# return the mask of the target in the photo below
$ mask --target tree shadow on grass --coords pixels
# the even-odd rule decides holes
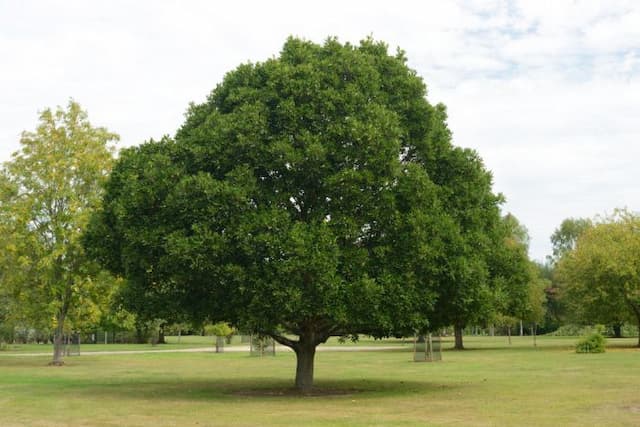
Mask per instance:
[[[82,393],[90,393],[95,396],[152,400],[201,400],[205,401],[218,400],[255,400],[284,398],[289,399],[321,399],[325,398],[338,399],[350,399],[356,394],[359,398],[376,397],[394,397],[418,393],[423,394],[436,394],[443,391],[447,391],[460,386],[417,381],[369,379],[351,379],[326,381],[317,380],[312,391],[307,394],[302,394],[292,387],[292,380],[256,378],[241,379],[237,378],[218,378],[210,381],[189,379],[184,381],[180,379],[157,381],[132,381],[112,382],[103,384],[95,383],[83,387]]]

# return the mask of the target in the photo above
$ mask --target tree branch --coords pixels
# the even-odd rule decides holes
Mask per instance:
[[[274,333],[269,333],[271,334],[267,334],[277,342],[282,345],[286,346],[294,350],[296,350],[299,345],[299,342]]]

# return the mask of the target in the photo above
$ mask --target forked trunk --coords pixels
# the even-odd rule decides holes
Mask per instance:
[[[301,345],[295,350],[297,361],[295,383],[295,387],[303,393],[311,392],[313,385],[315,351],[316,353],[316,346],[311,344]]]
[[[458,350],[462,350],[464,349],[463,342],[463,326],[461,325],[455,325],[454,328],[454,332],[455,340],[454,349]]]
[[[313,387],[314,373],[314,365],[316,349],[317,345],[325,342],[330,335],[326,332],[318,332],[313,330],[309,331],[308,329],[299,335],[299,339],[295,341],[281,335],[276,334],[270,335],[274,340],[279,343],[293,349],[296,355],[296,365],[295,388],[303,394],[310,393]]]

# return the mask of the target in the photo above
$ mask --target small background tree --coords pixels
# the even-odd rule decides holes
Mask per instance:
[[[600,218],[595,224],[580,235],[574,248],[561,259],[558,265],[558,274],[566,289],[567,298],[573,302],[571,307],[580,319],[589,319],[591,323],[618,324],[625,320],[631,320],[637,325],[639,333],[638,347],[640,344],[640,257],[640,216],[628,210],[616,210],[612,216]]]
[[[228,323],[224,322],[216,322],[218,323],[205,325],[204,328],[205,334],[209,336],[215,336],[216,338],[215,344],[216,348],[216,352],[221,352],[224,345],[225,340],[233,335],[235,331]]]
[[[111,167],[112,151],[109,145],[119,137],[103,128],[91,126],[86,114],[76,102],[70,100],[66,109],[58,108],[54,111],[47,109],[40,114],[40,122],[35,132],[23,132],[20,142],[21,148],[2,169],[2,192],[0,196],[0,222],[11,235],[10,242],[2,248],[1,260],[18,262],[3,266],[3,284],[12,286],[19,301],[20,316],[32,324],[43,322],[48,324],[54,329],[54,348],[52,364],[62,364],[62,340],[68,315],[72,313],[79,318],[82,314],[79,310],[102,291],[98,288],[104,283],[93,278],[98,272],[97,265],[86,257],[79,239],[90,216],[100,203],[103,184]]]

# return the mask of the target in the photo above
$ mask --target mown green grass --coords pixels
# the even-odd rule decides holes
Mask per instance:
[[[46,367],[48,357],[0,357],[0,426],[153,426],[304,425],[351,426],[436,425],[485,426],[496,425],[531,426],[640,425],[640,351],[632,347],[635,339],[609,340],[610,348],[605,354],[577,354],[571,349],[577,338],[540,337],[534,349],[530,337],[515,337],[510,347],[505,338],[483,338],[467,337],[468,351],[446,351],[441,363],[413,363],[410,350],[369,352],[318,352],[316,367],[316,385],[321,389],[341,392],[334,395],[303,397],[288,394],[295,367],[294,354],[281,352],[275,357],[253,358],[243,353],[156,353],[133,355],[114,355],[68,358],[66,367]]]

